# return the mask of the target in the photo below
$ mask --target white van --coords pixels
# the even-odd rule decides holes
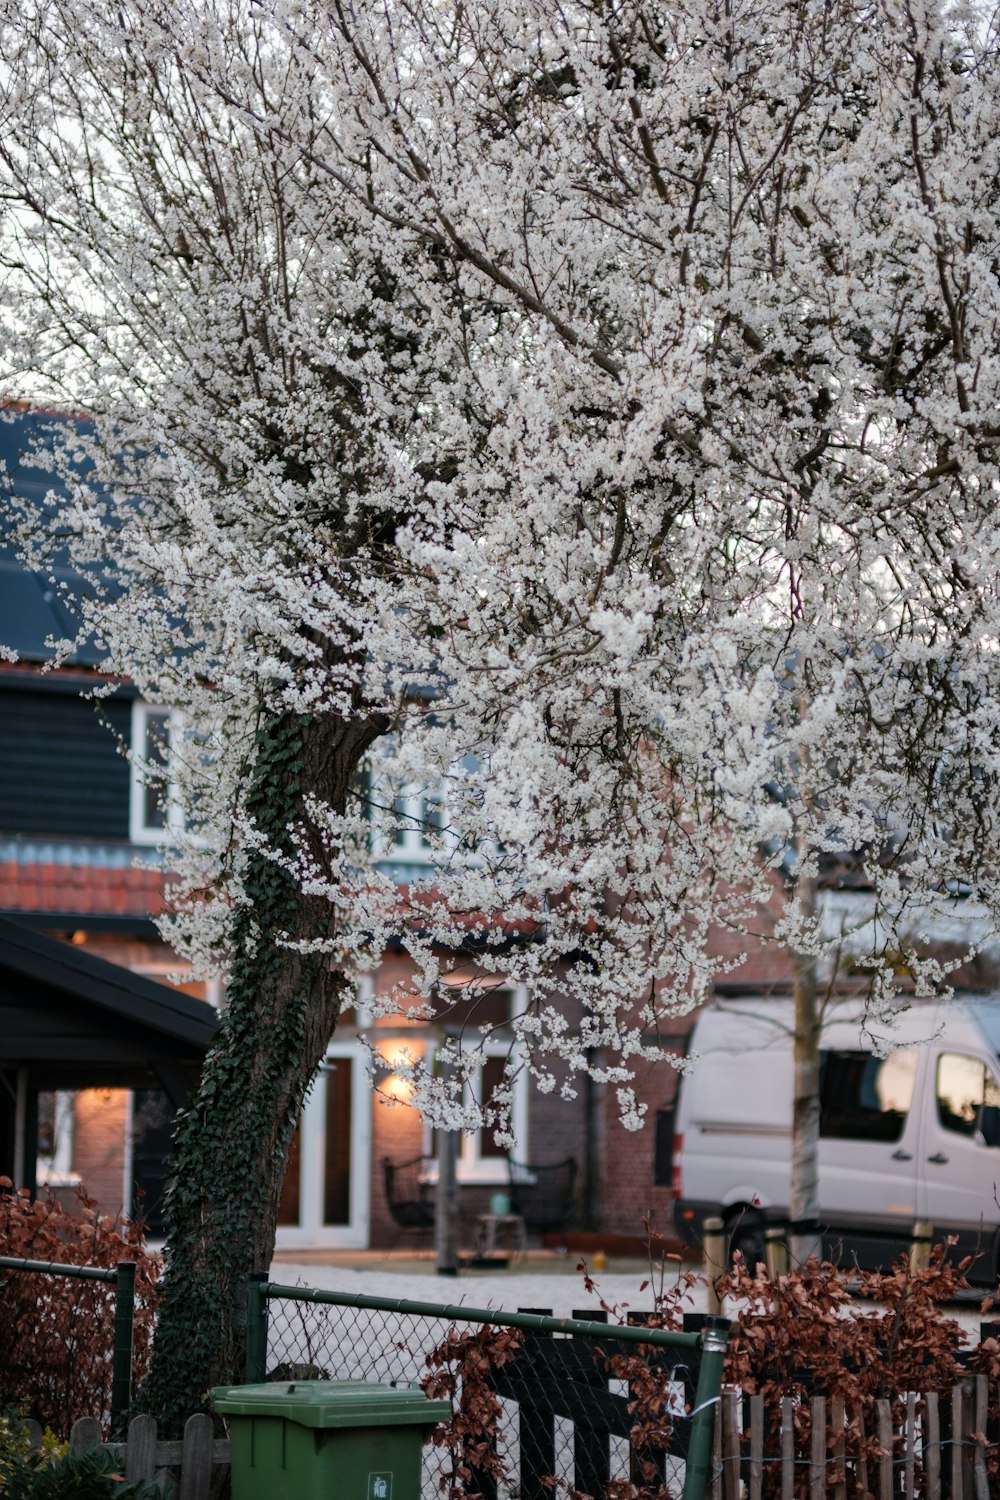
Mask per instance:
[[[823,1027],[821,1066],[820,1216],[825,1254],[846,1264],[885,1268],[907,1247],[915,1220],[929,1221],[936,1241],[950,1234],[958,1237],[955,1255],[978,1254],[972,1277],[995,1283],[1000,1265],[1000,998],[963,998],[938,1002],[917,1002],[903,1011],[888,1037],[888,1055],[876,1056],[862,1001],[838,1000]],[[705,1217],[722,1216],[734,1247],[752,1264],[763,1257],[764,1229],[788,1218],[793,1075],[790,1001],[746,998],[718,1002],[698,1015],[690,1041],[691,1072],[682,1077],[676,1114],[673,1162],[674,1213],[677,1232],[690,1244],[700,1244]]]

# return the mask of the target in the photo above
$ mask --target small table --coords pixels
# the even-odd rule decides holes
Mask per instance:
[[[502,1214],[486,1213],[478,1216],[477,1242],[481,1255],[496,1252],[498,1234],[507,1234],[510,1238],[510,1249],[523,1252],[527,1248],[525,1223],[521,1215],[507,1212]]]

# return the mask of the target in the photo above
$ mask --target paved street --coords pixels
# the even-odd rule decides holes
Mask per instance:
[[[433,1256],[395,1252],[360,1251],[292,1258],[292,1251],[278,1255],[271,1269],[272,1280],[285,1285],[299,1285],[383,1297],[463,1305],[491,1310],[550,1309],[557,1317],[600,1308],[599,1297],[585,1292],[582,1274],[576,1269],[582,1257],[574,1253],[562,1256],[546,1252],[531,1252],[516,1258],[505,1270],[466,1269],[457,1277],[438,1277]],[[623,1313],[647,1310],[652,1306],[651,1292],[640,1288],[650,1277],[649,1267],[637,1260],[611,1260],[605,1271],[594,1271],[592,1256],[589,1261],[602,1298]],[[947,1313],[976,1338],[981,1318],[979,1297],[950,1306]],[[685,1305],[691,1312],[705,1309],[704,1287],[694,1286]],[[668,1262],[668,1282],[681,1270],[696,1270],[695,1266],[678,1267]]]

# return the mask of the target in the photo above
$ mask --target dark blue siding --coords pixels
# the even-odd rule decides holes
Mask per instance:
[[[129,765],[116,747],[116,733],[128,742],[131,710],[129,701],[108,700],[99,705],[62,692],[48,693],[5,686],[0,691],[0,834],[126,841],[129,833]]]

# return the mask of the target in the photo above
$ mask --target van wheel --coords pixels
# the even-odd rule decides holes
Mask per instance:
[[[762,1217],[753,1210],[743,1209],[726,1219],[729,1250],[729,1264],[733,1265],[734,1252],[739,1251],[748,1274],[755,1276],[759,1265],[766,1266],[765,1226]]]

